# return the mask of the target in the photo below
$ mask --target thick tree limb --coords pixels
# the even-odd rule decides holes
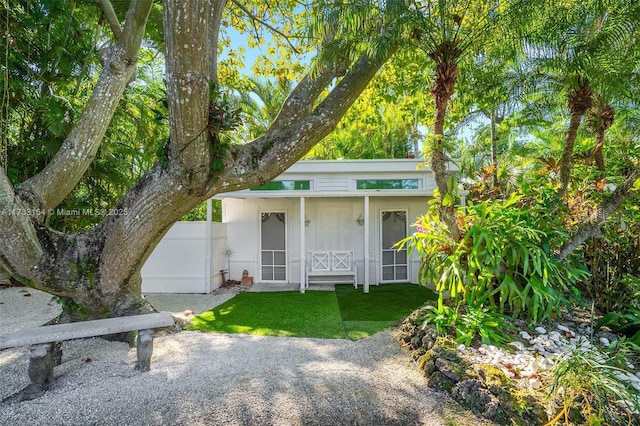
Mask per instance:
[[[209,80],[210,70],[209,53],[213,53],[208,46],[209,40],[209,19],[211,15],[211,3],[202,2],[175,0],[164,0],[164,23],[165,33],[167,98],[169,111],[170,131],[169,164],[172,171],[178,174],[189,174],[206,178],[209,167],[208,132],[206,131],[208,124],[210,94]]]
[[[116,41],[120,41],[123,32],[118,19],[111,3],[110,0],[95,0],[102,10],[113,33]]]
[[[135,62],[132,58],[137,55],[152,2],[145,0],[133,2],[127,16],[127,24],[121,38],[123,47],[119,44],[105,48],[101,51],[102,72],[89,100],[73,130],[71,131],[54,157],[41,172],[19,185],[17,191],[23,200],[28,202],[30,208],[47,210],[58,206],[78,183],[94,159],[115,110],[127,85],[135,75]]]
[[[208,29],[209,37],[209,48],[210,66],[209,75],[210,81],[218,83],[218,59],[217,55],[219,42],[219,30],[222,17],[227,1],[225,0],[220,0],[212,3],[211,6],[210,19],[209,17],[210,24]]]
[[[579,228],[575,235],[564,244],[559,253],[558,259],[562,261],[589,238],[596,234],[609,216],[618,210],[627,197],[636,180],[640,179],[640,168],[635,168],[616,189],[606,201],[599,208],[598,220],[585,224]]]
[[[31,219],[34,214],[18,199],[8,178],[4,172],[0,170],[0,227],[3,231],[0,240],[0,267],[12,273],[26,277],[33,274],[32,268],[39,263],[44,251],[41,245]]]
[[[324,99],[311,111],[304,113],[305,106],[313,103],[322,90],[317,85],[323,82],[328,85],[332,80],[330,72],[321,80],[304,79],[294,91],[298,90],[296,103],[299,107],[300,114],[296,114],[292,105],[285,105],[276,123],[264,135],[250,143],[242,146],[233,153],[228,165],[215,182],[210,185],[207,196],[212,196],[218,193],[242,189],[267,182],[280,174],[308,152],[315,144],[332,131],[349,108],[367,86],[381,67],[396,50],[392,48],[385,54],[374,58],[364,54],[357,60],[346,74]],[[293,108],[287,113],[284,108]]]
[[[122,41],[119,43],[130,60],[135,60],[139,50],[145,32],[146,24],[149,14],[153,5],[153,0],[131,0],[130,5],[125,18],[125,26]]]
[[[338,67],[331,67],[327,66],[312,79],[308,74],[299,82],[286,99],[278,115],[271,125],[268,131],[274,131],[290,124],[309,114],[312,110],[314,103],[320,95],[329,85],[334,78],[339,74]]]

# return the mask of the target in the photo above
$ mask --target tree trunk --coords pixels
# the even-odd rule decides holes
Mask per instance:
[[[194,206],[218,193],[242,189],[266,183],[287,169],[333,129],[394,50],[378,56],[361,55],[336,84],[340,70],[326,68],[315,78],[305,77],[292,92],[274,123],[262,137],[243,145],[224,146],[210,124],[210,82],[216,80],[215,59],[218,47],[211,32],[220,30],[222,2],[164,0],[167,98],[169,108],[170,138],[167,144],[167,158],[155,164],[126,194],[110,215],[92,230],[79,234],[67,235],[44,226],[47,209],[53,209],[73,188],[92,160],[120,96],[133,75],[132,37],[136,38],[148,15],[140,12],[143,4],[150,7],[151,1],[133,1],[126,19],[135,19],[135,25],[128,22],[118,37],[118,45],[107,51],[119,53],[118,61],[106,61],[99,82],[78,123],[85,133],[75,129],[45,170],[14,190],[5,173],[0,173],[0,233],[0,267],[25,284],[65,298],[65,310],[74,320],[129,315],[146,312],[153,308],[141,296],[141,268],[157,244],[172,225]],[[117,19],[111,19],[112,28],[119,33]],[[331,88],[322,100],[317,99]]]
[[[619,209],[622,204],[626,199],[629,193],[637,180],[640,179],[640,168],[636,168],[630,173],[605,202],[600,206],[597,220],[582,225],[573,236],[562,247],[558,255],[558,259],[562,261],[566,259],[568,255],[576,249],[589,238],[596,234],[609,216]]]
[[[498,140],[497,131],[496,127],[498,123],[496,108],[494,107],[491,112],[491,153],[492,167],[494,171],[492,180],[494,189],[498,188],[499,185],[497,167],[498,156],[497,141]]]
[[[562,198],[565,196],[569,183],[572,167],[572,160],[574,147],[578,129],[581,121],[582,115],[581,113],[572,113],[571,115],[563,152],[560,162],[560,187],[558,191],[558,196]]]
[[[436,62],[436,75],[434,85],[431,90],[435,101],[436,113],[434,123],[434,136],[431,148],[431,166],[439,193],[440,200],[439,217],[448,227],[453,241],[458,241],[460,237],[460,231],[455,219],[453,199],[453,188],[449,188],[449,178],[450,174],[447,170],[448,158],[444,151],[444,127],[448,103],[451,99],[458,76],[458,67],[455,59],[442,59],[442,55],[445,51],[452,54],[443,56],[457,58],[457,42],[445,42],[432,57]],[[443,204],[448,194],[452,202],[448,205]]]
[[[558,192],[558,197],[563,198],[566,194],[570,179],[572,167],[572,157],[578,130],[582,117],[591,106],[592,98],[592,91],[586,79],[579,79],[579,86],[570,91],[568,95],[568,107],[571,113],[570,121],[563,152],[560,162],[560,186]]]
[[[593,154],[597,170],[604,172],[605,170],[605,162],[603,154],[603,148],[606,130],[607,131],[613,123],[615,116],[615,111],[611,105],[604,101],[601,96],[597,96],[595,104],[589,111],[587,115],[587,126],[596,136],[596,143]]]

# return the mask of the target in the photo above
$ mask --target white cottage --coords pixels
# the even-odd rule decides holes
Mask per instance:
[[[232,276],[239,276],[246,269],[256,282],[298,284],[301,292],[319,282],[352,283],[363,286],[366,293],[372,284],[400,282],[418,282],[419,259],[414,256],[408,256],[406,250],[396,250],[392,246],[410,233],[416,218],[426,212],[428,199],[434,195],[435,183],[431,170],[421,160],[411,159],[372,160],[299,161],[273,181],[261,187],[221,194],[216,197],[222,200],[222,221],[226,224],[227,246],[234,252],[230,259]]]
[[[436,186],[432,173],[422,160],[412,159],[299,161],[273,181],[261,187],[221,194],[215,197],[222,200],[222,223],[200,222],[178,222],[167,234],[142,269],[143,292],[207,293],[223,284],[219,270],[230,269],[227,278],[239,279],[245,269],[256,283],[278,287],[295,285],[302,292],[318,283],[352,283],[368,292],[370,285],[399,282],[418,282],[419,258],[393,248],[394,244],[409,234],[417,217],[423,215]],[[225,258],[224,252],[232,254]]]

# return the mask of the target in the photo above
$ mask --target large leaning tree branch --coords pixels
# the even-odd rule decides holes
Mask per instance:
[[[314,103],[320,95],[340,73],[339,68],[335,66],[327,66],[313,78],[308,74],[296,85],[283,104],[277,116],[268,129],[267,133],[280,129],[297,121],[301,118],[306,116],[312,111]]]
[[[101,7],[103,13],[110,27],[116,41],[120,41],[123,31],[112,4],[110,0],[95,0],[97,4]]]
[[[318,106],[298,109],[302,113],[281,121],[261,137],[245,145],[228,147],[223,169],[212,175],[209,166],[210,157],[209,144],[217,142],[207,138],[207,132],[201,132],[206,124],[209,102],[206,70],[209,63],[206,56],[207,38],[194,35],[200,33],[207,34],[205,22],[180,18],[193,15],[206,16],[206,11],[188,9],[199,3],[176,0],[165,0],[165,35],[167,54],[167,89],[172,130],[167,165],[156,164],[125,196],[118,207],[127,211],[127,215],[109,217],[86,236],[104,242],[101,258],[101,292],[118,301],[117,312],[139,311],[140,270],[156,245],[172,224],[198,203],[218,193],[250,187],[275,177],[305,154],[312,146],[333,129],[343,115],[392,53],[375,58],[363,55],[322,101],[318,103],[318,96],[332,84],[334,76],[315,79],[305,77],[291,96],[299,96],[298,104]],[[123,288],[139,290],[124,295]],[[207,25],[218,25],[215,20]]]
[[[17,187],[18,194],[31,208],[45,211],[56,207],[76,186],[94,159],[124,90],[135,75],[136,58],[144,32],[147,18],[153,2],[152,0],[132,0],[126,16],[125,29],[116,43],[101,50],[100,57],[103,68],[97,83],[78,121],[56,154],[43,170]]]
[[[558,255],[558,260],[563,261],[576,249],[588,239],[596,234],[609,216],[619,209],[622,204],[626,199],[634,184],[640,177],[640,167],[636,167],[632,171],[616,189],[611,195],[599,208],[598,219],[580,226],[576,233],[562,246]]]
[[[332,131],[349,108],[367,86],[380,68],[394,53],[395,49],[391,48],[384,54],[373,57],[366,54],[361,55],[326,97],[315,108],[305,111],[308,105],[312,105],[321,91],[320,84],[330,84],[331,80],[321,74],[315,79],[304,78],[285,103],[283,110],[266,134],[246,145],[239,147],[228,160],[230,164],[212,185],[208,193],[213,195],[217,193],[241,189],[267,182],[283,172],[305,154],[318,142]]]
[[[164,0],[164,19],[167,96],[170,130],[165,157],[160,159],[129,189],[114,209],[117,213],[106,217],[95,227],[87,232],[69,235],[47,228],[40,217],[0,215],[0,265],[32,287],[71,299],[80,309],[71,314],[75,320],[142,313],[153,309],[141,294],[141,269],[155,247],[171,226],[198,203],[218,193],[249,187],[273,178],[297,161],[316,143],[331,131],[392,53],[393,49],[374,57],[363,55],[342,73],[330,68],[314,77],[306,77],[296,87],[283,108],[279,117],[264,135],[244,145],[233,145],[223,141],[215,124],[217,109],[210,92],[216,81],[215,58],[217,47],[213,33],[221,28],[221,8],[226,2]],[[15,192],[5,174],[0,176],[0,205],[52,209],[71,191],[91,162],[118,101],[133,73],[135,44],[145,17],[140,2],[132,2],[120,41],[103,52],[105,66],[84,113],[52,162],[40,174],[24,183]]]
[[[18,271],[19,276],[28,276],[30,271],[30,265],[36,265],[43,254],[43,250],[41,246],[35,229],[27,219],[27,212],[24,206],[16,196],[12,185],[7,176],[4,172],[0,172],[0,230],[2,230],[2,238],[0,238],[0,268],[9,271]]]
[[[43,170],[14,189],[4,172],[0,172],[0,231],[3,237],[0,241],[0,266],[11,273],[12,277],[25,283],[54,294],[65,295],[74,293],[70,262],[77,261],[95,247],[85,244],[81,236],[68,237],[61,233],[49,229],[41,222],[47,212],[56,207],[75,187],[87,170],[94,158],[124,90],[135,74],[136,56],[143,36],[147,18],[152,5],[152,0],[135,0],[130,3],[125,29],[116,43],[101,50],[100,57],[103,67],[95,87],[80,117],[56,154]]]

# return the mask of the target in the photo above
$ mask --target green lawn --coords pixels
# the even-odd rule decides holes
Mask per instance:
[[[308,291],[304,294],[297,292],[283,292],[241,293],[218,307],[197,316],[192,320],[193,325],[187,329],[227,333],[242,333],[263,335],[328,338],[349,338],[354,340],[368,336],[388,327],[428,301],[437,299],[435,293],[421,286],[409,284],[392,284],[393,285],[370,286],[370,294],[364,294],[361,287],[356,290],[350,285],[336,285],[336,292],[320,291]]]

